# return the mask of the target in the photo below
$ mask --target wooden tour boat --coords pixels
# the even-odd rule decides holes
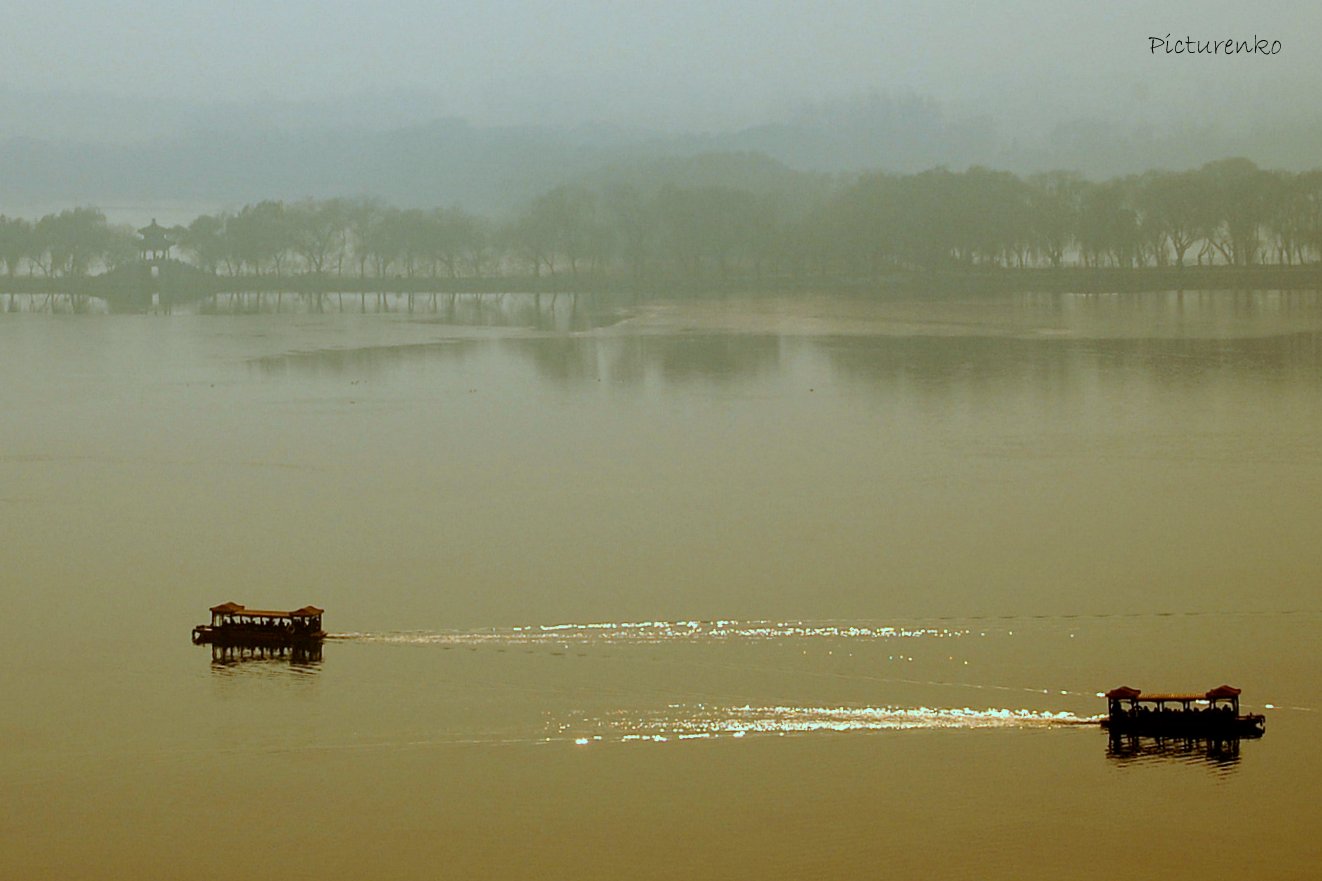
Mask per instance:
[[[1147,693],[1124,685],[1105,693],[1109,712],[1101,724],[1115,734],[1161,737],[1218,738],[1260,737],[1265,732],[1265,717],[1260,714],[1239,714],[1239,689],[1226,684],[1202,693]]]
[[[194,644],[266,646],[291,646],[319,643],[326,635],[322,627],[323,609],[311,606],[289,611],[254,610],[232,601],[210,608],[211,623],[196,626],[191,633]]]

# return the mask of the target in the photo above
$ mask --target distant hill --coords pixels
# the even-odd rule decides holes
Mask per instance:
[[[501,212],[518,206],[546,187],[602,161],[600,149],[576,144],[555,130],[476,128],[455,120],[390,131],[205,132],[129,146],[14,139],[0,144],[0,203],[94,202],[98,200],[156,200],[204,205],[237,204],[267,198],[371,194],[404,205],[463,204],[472,210]]]
[[[603,125],[573,127],[480,127],[456,118],[394,128],[340,128],[302,124],[280,127],[260,122],[148,138],[138,143],[22,137],[0,138],[0,213],[14,213],[18,206],[122,203],[187,205],[206,211],[263,199],[375,195],[401,206],[459,205],[478,213],[500,216],[518,210],[539,193],[568,180],[719,183],[751,189],[792,189],[793,171],[821,175],[876,169],[908,173],[942,165],[957,169],[976,164],[1023,173],[1056,168],[1076,169],[1093,176],[1111,176],[1154,168],[1191,168],[1225,155],[1244,155],[1267,167],[1298,169],[1316,166],[1322,123],[1304,117],[1276,128],[1227,132],[1208,127],[1154,129],[1124,126],[1100,120],[1076,120],[1040,134],[1003,132],[992,118],[951,118],[938,103],[923,98],[874,97],[807,108],[791,120],[727,132],[668,134]]]

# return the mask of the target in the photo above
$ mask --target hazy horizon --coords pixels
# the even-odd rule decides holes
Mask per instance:
[[[643,9],[593,2],[494,2],[460,10],[404,0],[364,7],[346,2],[261,4],[240,0],[220,10],[193,11],[151,0],[104,4],[14,2],[6,29],[7,65],[0,78],[0,136],[132,141],[135,127],[149,137],[191,128],[244,124],[402,127],[455,116],[479,125],[620,126],[662,132],[727,132],[767,122],[790,121],[814,103],[850,101],[873,94],[932,98],[957,117],[988,115],[1015,127],[1043,131],[1063,122],[1094,118],[1154,126],[1194,124],[1238,128],[1302,111],[1310,84],[1322,77],[1322,59],[1308,40],[1322,30],[1322,10],[1296,3],[1167,3],[1159,14],[1135,3],[1024,2],[1013,7],[905,0],[884,5],[848,0],[797,8],[749,0],[724,3],[718,11],[689,1]],[[1185,56],[1150,54],[1148,37],[1281,39],[1279,55]]]

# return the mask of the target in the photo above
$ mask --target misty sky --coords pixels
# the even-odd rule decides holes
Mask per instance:
[[[1322,79],[1322,4],[1302,2],[1138,2],[858,0],[624,3],[601,0],[485,0],[460,4],[433,0],[229,0],[223,3],[182,0],[7,0],[0,85],[12,92],[68,92],[195,101],[344,100],[375,94],[412,96],[419,118],[458,114],[482,123],[608,122],[669,128],[730,128],[785,116],[806,102],[880,92],[928,94],[965,113],[980,109],[1008,115],[1192,115],[1216,120],[1269,107],[1311,106],[1313,85]],[[1152,57],[1146,37],[1169,32],[1207,38],[1264,36],[1284,41],[1279,57]]]

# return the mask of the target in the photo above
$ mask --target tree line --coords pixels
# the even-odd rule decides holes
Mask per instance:
[[[258,202],[234,211],[202,215],[169,231],[179,255],[206,273],[228,276],[295,276],[368,279],[515,276],[624,279],[715,279],[808,276],[866,278],[917,270],[1054,267],[1298,266],[1322,261],[1322,170],[1294,173],[1261,169],[1247,159],[1231,158],[1181,172],[1155,171],[1096,182],[1062,170],[1026,176],[974,166],[962,172],[940,168],[909,175],[876,172],[819,181],[805,193],[802,176],[782,189],[772,184],[756,190],[720,185],[576,183],[554,187],[503,223],[458,208],[401,209],[372,198]],[[0,264],[6,274],[74,278],[131,264],[142,258],[134,229],[113,225],[95,208],[75,208],[31,220],[0,216]]]

